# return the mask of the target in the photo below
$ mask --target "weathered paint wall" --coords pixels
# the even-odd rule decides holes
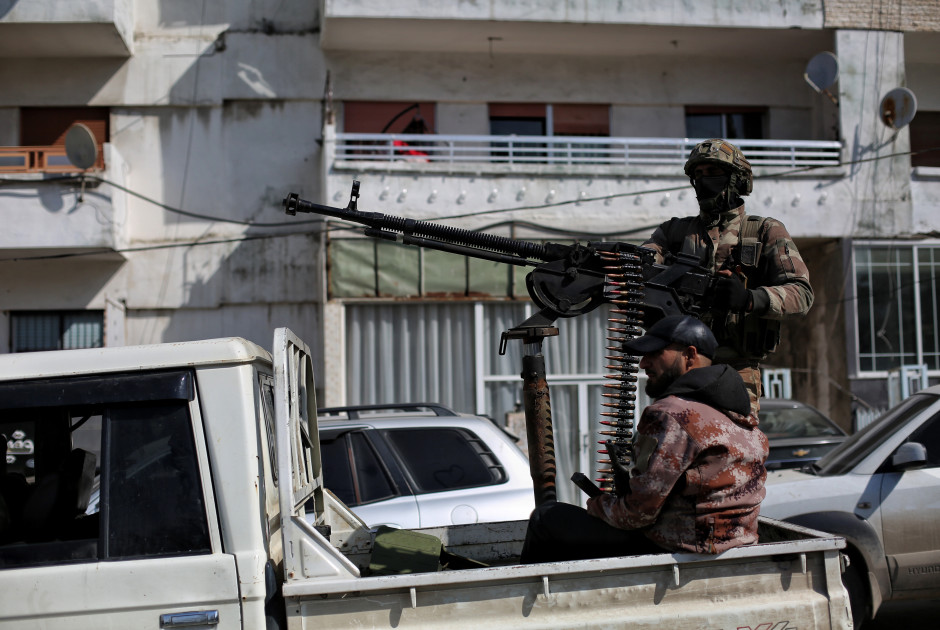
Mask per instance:
[[[935,0],[889,0],[873,3],[862,0],[828,0],[823,3],[824,11],[824,23],[826,28],[865,29],[874,29],[890,31],[940,31],[940,17]]]
[[[856,237],[894,237],[912,232],[912,214],[910,184],[910,157],[904,154],[910,149],[909,129],[893,130],[882,123],[877,113],[882,98],[889,90],[904,84],[903,34],[899,33],[842,30],[837,32],[837,54],[840,60],[839,92],[841,128],[847,144],[845,160],[853,162],[849,179],[841,184],[850,200],[841,210],[849,223],[854,224],[850,234]]]
[[[106,274],[86,258],[2,264],[5,309],[102,309],[107,298],[123,301],[127,309],[127,343],[146,343],[238,334],[269,347],[272,327],[288,324],[316,346],[321,292],[318,225],[314,221],[292,220],[283,213],[280,200],[290,192],[315,196],[320,166],[320,114],[325,72],[316,35],[318,2],[139,2],[136,8],[135,54],[130,59],[30,58],[0,64],[0,79],[18,88],[0,92],[0,137],[18,144],[18,106],[111,106],[110,170],[102,175],[135,193],[123,194],[106,185],[85,192],[84,203],[77,203],[77,190],[42,184],[26,186],[37,208],[0,202],[0,213],[7,209],[32,217],[15,225],[55,246],[93,247],[100,238],[88,234],[94,228],[109,236],[119,222],[120,233],[101,245],[125,248],[124,260],[108,261]],[[47,215],[55,220],[44,227],[40,217]],[[5,328],[2,347],[10,347]]]

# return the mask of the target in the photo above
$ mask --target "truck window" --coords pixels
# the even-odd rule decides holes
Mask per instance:
[[[172,404],[111,410],[109,426],[111,464],[104,490],[105,503],[108,507],[107,530],[107,558],[177,555],[209,552],[209,536],[193,438],[186,405]]]
[[[3,426],[28,427],[32,430],[31,457],[23,465],[0,470],[0,567],[30,566],[210,552],[209,532],[187,400],[91,403],[96,383],[85,381],[76,386],[39,387],[33,392],[18,383],[14,400],[29,400],[30,408],[0,407]],[[193,389],[185,384],[185,377],[174,375],[172,395],[186,397]],[[113,397],[120,387],[101,389]],[[169,380],[163,375],[155,383]]]
[[[501,483],[507,480],[505,472],[494,456],[480,439],[469,431],[446,428],[391,429],[385,432],[389,443],[393,445],[418,488],[424,492],[432,492],[482,486]]]

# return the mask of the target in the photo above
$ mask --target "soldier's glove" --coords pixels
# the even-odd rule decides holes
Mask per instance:
[[[620,448],[611,440],[607,440],[605,443],[613,472],[614,486],[615,494],[620,497],[631,493],[629,484],[630,476],[630,470],[620,462]]]
[[[746,312],[751,306],[753,299],[750,290],[745,287],[744,283],[739,275],[734,272],[729,275],[721,275],[718,280],[715,291],[715,300],[717,306],[726,308],[732,312],[739,313]]]

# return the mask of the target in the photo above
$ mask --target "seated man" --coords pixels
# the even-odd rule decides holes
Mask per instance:
[[[634,447],[634,465],[629,475],[617,481],[617,496],[605,493],[588,501],[586,510],[569,504],[548,502],[537,507],[532,515],[522,553],[522,562],[541,562],[650,553],[687,552],[715,554],[735,546],[756,543],[759,505],[764,496],[765,460],[768,454],[768,440],[756,426],[756,417],[751,415],[748,393],[739,374],[728,365],[712,365],[712,357],[719,344],[703,322],[688,316],[669,316],[652,325],[646,335],[624,343],[625,352],[643,356],[639,365],[647,374],[646,392],[657,401],[645,408],[638,424]]]

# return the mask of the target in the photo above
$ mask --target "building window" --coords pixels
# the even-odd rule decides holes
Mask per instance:
[[[489,107],[490,134],[496,136],[600,136],[609,137],[609,106],[593,104],[563,104],[559,105],[527,103],[516,104],[508,103],[491,103]],[[511,161],[528,162],[556,161],[560,157],[567,161],[578,162],[595,162],[599,157],[603,157],[603,152],[597,153],[598,147],[587,143],[530,143],[512,144],[495,142],[490,145],[495,149],[501,149],[492,153],[493,158],[507,158]]]
[[[41,312],[11,312],[12,335],[11,333],[12,352],[20,352],[103,347],[104,315],[103,311],[43,311]]]
[[[547,109],[545,104],[522,103],[520,104],[502,103],[489,104],[490,135],[512,135],[545,136],[549,127],[546,119]]]
[[[854,268],[857,305],[857,335],[858,369],[862,372],[881,372],[908,365],[926,365],[929,370],[940,370],[940,252],[940,245],[886,245],[857,245],[854,252],[855,261]]]
[[[610,137],[610,106],[603,104],[563,104],[547,106],[552,110],[552,125],[553,135],[560,136],[589,136]]]
[[[929,149],[934,149],[940,145],[940,112],[919,111],[910,124],[910,143],[913,154],[911,158],[912,166],[940,167],[940,151],[934,150],[917,153]]]
[[[493,103],[489,105],[490,134],[495,135],[566,136],[609,136],[610,123],[609,118],[610,105],[600,104],[575,104]]]
[[[686,129],[686,137],[691,138],[759,139],[764,139],[765,135],[766,108],[760,107],[691,106],[687,106],[685,111]]]
[[[20,146],[0,151],[0,170],[11,172],[66,172],[75,171],[76,167],[69,162],[65,152],[65,140],[67,132],[74,124],[82,124],[91,131],[98,145],[98,156],[93,168],[104,169],[103,144],[109,141],[109,126],[110,112],[108,108],[94,107],[25,107],[20,110]]]
[[[343,105],[343,130],[348,133],[377,133],[410,134],[433,133],[435,126],[435,103],[424,102],[346,101]]]

